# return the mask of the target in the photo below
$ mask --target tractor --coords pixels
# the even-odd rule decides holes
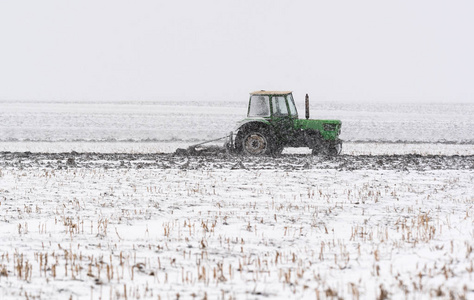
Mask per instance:
[[[270,155],[277,156],[281,154],[284,147],[309,147],[314,155],[339,155],[342,149],[342,142],[339,138],[342,124],[340,120],[317,120],[309,119],[309,96],[306,94],[305,105],[305,119],[299,119],[298,114],[291,91],[262,91],[251,92],[247,114],[247,118],[237,123],[236,130],[230,134],[225,145],[228,151],[232,153],[254,156]]]
[[[315,120],[309,119],[309,96],[306,94],[305,105],[306,110],[305,115],[306,119],[299,119],[298,114],[291,91],[261,91],[251,92],[247,114],[247,118],[237,123],[236,129],[227,136],[207,141],[191,146],[186,149],[177,149],[174,155],[212,155],[223,152],[234,154],[252,156],[279,156],[285,147],[309,147],[314,155],[326,155],[331,156],[340,154],[342,147],[342,142],[339,138],[342,124],[340,120]],[[217,147],[204,147],[202,145],[225,139],[224,149]]]

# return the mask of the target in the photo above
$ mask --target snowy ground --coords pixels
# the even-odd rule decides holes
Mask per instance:
[[[433,297],[474,298],[474,160],[472,146],[450,145],[421,147],[418,153],[387,145],[354,144],[352,152],[330,159],[301,154],[276,158],[195,157],[191,158],[139,151],[120,154],[78,153],[67,151],[37,151],[65,153],[0,152],[0,299],[58,299],[194,299],[243,299],[360,298],[367,299],[400,298],[419,299]]]
[[[474,118],[474,104],[399,104],[311,102],[311,117],[318,119],[340,119],[343,123],[341,138],[345,141],[342,155],[334,158],[312,157],[307,149],[285,149],[283,157],[246,158],[229,157],[224,153],[203,157],[172,156],[175,149],[228,134],[246,114],[247,99],[237,102],[52,102],[0,101],[0,299],[255,299],[348,298],[374,299],[395,298],[424,299],[432,297],[453,298],[474,298],[474,241]]]
[[[119,142],[0,142],[0,152],[29,152],[52,153],[74,152],[107,153],[172,153],[178,148],[186,148],[197,142]],[[351,155],[376,155],[395,154],[399,155],[408,154],[433,155],[474,155],[474,144],[422,143],[407,143],[359,142],[344,142],[342,154]],[[309,154],[311,151],[307,148],[285,148],[284,154]],[[219,143],[215,142],[214,145],[222,146],[223,142]]]

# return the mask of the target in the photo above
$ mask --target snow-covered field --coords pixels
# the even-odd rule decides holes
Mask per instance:
[[[208,157],[178,157],[170,154],[178,147],[225,135],[245,112],[245,103],[228,103],[209,108],[203,103],[170,104],[155,103],[25,103],[5,102],[1,104],[0,145],[0,299],[317,299],[321,298],[364,299],[474,298],[474,156],[473,105],[357,105],[313,104],[314,117],[343,119],[344,154],[336,158],[312,157],[307,149],[285,149],[283,157],[274,158],[229,157],[225,154]]]
[[[363,162],[347,168],[347,162],[362,160],[359,156],[343,156],[322,166],[324,159],[304,155],[259,159],[225,157],[217,158],[177,158],[167,155],[144,156],[129,155],[3,153],[0,160],[0,294],[2,299],[69,299],[185,299],[348,298],[385,298],[474,297],[474,191],[474,157],[420,156],[402,168],[391,156],[366,156],[374,164]],[[442,161],[435,171],[433,161]],[[398,156],[408,161],[411,156]]]
[[[178,148],[186,148],[196,143],[194,142],[0,142],[0,152],[21,152],[44,153],[63,153],[67,152],[92,153],[172,153]],[[470,144],[463,145],[455,144],[429,143],[394,143],[372,142],[365,143],[355,142],[344,142],[343,147],[342,154],[355,155],[384,155],[388,154],[397,155],[409,154],[432,155],[474,155],[474,145]],[[283,154],[310,154],[311,152],[309,148],[285,148]],[[216,142],[209,145],[223,146],[224,142],[218,143]]]

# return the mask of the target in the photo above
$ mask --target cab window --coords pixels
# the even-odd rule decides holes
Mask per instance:
[[[273,115],[276,116],[288,116],[288,109],[286,103],[285,97],[283,96],[273,96],[272,99],[272,103]]]
[[[264,96],[254,95],[252,96],[251,96],[248,114],[248,117],[266,117],[270,116],[269,100],[269,96]]]
[[[297,116],[297,112],[292,95],[293,94],[289,94],[288,96],[287,94],[288,104],[290,111],[291,116]]]

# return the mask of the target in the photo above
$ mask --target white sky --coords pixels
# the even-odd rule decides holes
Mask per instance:
[[[247,100],[250,90],[293,90],[298,98],[308,92],[312,99],[327,101],[395,101],[474,102],[474,1],[399,0],[395,1],[279,1],[275,0],[229,1],[124,1],[120,0],[42,1],[10,1],[0,2],[0,100],[144,100]]]

